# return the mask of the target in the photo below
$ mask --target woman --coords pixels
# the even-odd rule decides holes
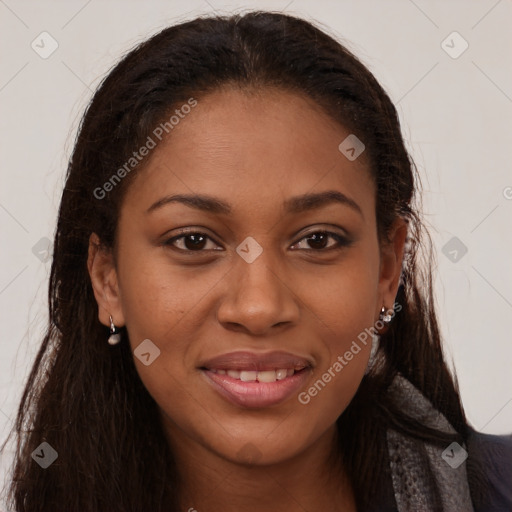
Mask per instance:
[[[511,438],[478,434],[467,423],[456,386],[443,357],[433,298],[429,253],[415,200],[418,183],[414,166],[405,148],[395,108],[372,74],[344,47],[303,19],[255,11],[242,16],[203,18],[165,29],[126,55],[99,87],[84,115],[70,163],[59,213],[49,291],[50,324],[25,389],[17,419],[18,445],[10,494],[15,511],[337,510],[352,511],[430,510],[459,511],[506,510],[512,506]],[[428,250],[423,267],[419,265],[422,247]]]

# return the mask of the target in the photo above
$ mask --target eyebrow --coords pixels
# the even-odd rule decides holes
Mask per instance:
[[[349,207],[363,216],[363,213],[360,207],[355,201],[339,191],[333,190],[328,190],[317,193],[310,193],[290,198],[284,201],[285,212],[295,214],[310,210],[317,209],[333,203],[338,203]],[[200,194],[186,195],[188,194],[178,194],[176,195],[166,196],[158,200],[147,209],[146,213],[149,213],[166,205],[172,203],[180,203],[199,210],[217,214],[228,214],[232,213],[232,209],[229,204],[217,198],[211,196]]]

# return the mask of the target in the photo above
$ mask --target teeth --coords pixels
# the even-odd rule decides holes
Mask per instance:
[[[282,380],[287,377],[287,369],[279,369],[275,371],[276,375],[276,379],[278,380]],[[293,370],[292,371],[293,373]]]
[[[275,382],[277,380],[282,380],[295,374],[295,371],[299,371],[299,369],[295,370],[291,368],[289,369],[283,369],[259,371],[247,371],[212,369],[209,371],[223,375],[227,375],[232,378],[246,382],[255,382],[255,381],[267,383]]]
[[[249,382],[256,381],[258,372],[254,371],[241,371],[240,374],[240,380],[244,381],[245,382]]]
[[[262,371],[258,372],[257,376],[257,380],[260,382],[266,382],[264,383],[275,382],[276,380],[276,371],[272,370],[268,370],[270,371]]]

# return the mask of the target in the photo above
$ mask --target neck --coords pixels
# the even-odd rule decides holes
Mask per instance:
[[[190,512],[215,511],[232,512],[259,512],[263,509],[267,512],[294,512],[335,510],[349,512],[356,512],[354,495],[346,472],[341,463],[334,463],[333,451],[337,449],[335,425],[302,452],[289,459],[270,464],[242,464],[227,459],[191,439],[179,429],[167,423],[165,427],[180,474],[180,510]]]

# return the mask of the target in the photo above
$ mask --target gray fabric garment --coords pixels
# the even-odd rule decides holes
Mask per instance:
[[[392,429],[387,430],[387,441],[394,494],[399,512],[419,512],[432,510],[433,498],[436,494],[428,478],[429,474],[433,475],[441,501],[442,512],[474,512],[469,489],[466,468],[467,447],[454,443],[443,449],[405,436]],[[389,390],[397,404],[412,417],[430,427],[447,432],[456,433],[443,414],[436,410],[429,401],[412,383],[401,376],[396,376]]]

